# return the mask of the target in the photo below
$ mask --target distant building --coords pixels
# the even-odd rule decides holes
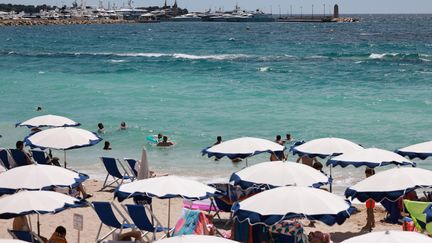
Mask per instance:
[[[339,8],[337,4],[336,5],[335,3],[334,8],[333,18],[339,18]]]

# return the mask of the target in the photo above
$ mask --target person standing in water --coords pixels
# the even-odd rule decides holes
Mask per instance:
[[[160,147],[169,147],[174,145],[174,143],[170,141],[168,141],[168,137],[167,136],[163,136],[163,140],[162,141],[157,143],[157,146]]]
[[[214,146],[220,144],[222,141],[222,137],[221,136],[217,136],[216,141],[213,145]],[[215,157],[215,161],[219,161],[219,159]]]
[[[98,133],[102,134],[106,132],[105,131],[103,123],[98,123],[98,131],[97,129]]]
[[[120,130],[126,130],[127,128],[126,122],[122,121],[120,125]]]

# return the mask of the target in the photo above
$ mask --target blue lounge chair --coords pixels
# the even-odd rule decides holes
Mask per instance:
[[[44,151],[36,150],[31,150],[33,158],[38,164],[48,165],[50,160],[49,158]]]
[[[108,187],[114,187],[111,185],[115,184],[119,187],[123,182],[124,180],[128,180],[132,181],[136,178],[133,176],[131,176],[123,165],[118,159],[107,157],[101,157],[101,159],[107,172],[107,175],[104,182],[103,187],[102,185],[101,191]],[[108,179],[110,176],[114,179],[113,180],[112,182],[108,183]],[[123,171],[123,173],[121,173],[119,168],[118,166],[119,164]]]
[[[27,242],[39,243],[43,243],[44,241],[38,236],[34,233],[29,231],[22,231],[8,230],[9,234],[11,235],[13,239],[16,239]]]
[[[145,206],[143,205],[126,205],[129,215],[137,228],[142,231],[146,233],[150,232],[153,233],[153,240],[156,240],[156,233],[162,232],[166,232],[165,237],[171,230],[171,229],[164,227],[158,226],[154,226],[153,221],[154,221],[154,217],[153,216],[151,222],[147,215]]]
[[[23,166],[28,165],[28,164],[25,153],[23,151],[16,149],[9,149],[11,155],[16,164],[16,166]]]
[[[123,229],[135,228],[134,224],[130,224],[120,211],[113,205],[109,202],[92,202],[93,209],[94,209],[101,222],[96,239],[96,242],[101,242],[116,231],[118,229],[120,234]],[[111,230],[111,231],[102,237],[100,237],[101,230],[103,225],[104,225],[108,226]],[[113,208],[114,207],[121,217],[123,217],[122,223],[118,220],[114,213]]]
[[[0,149],[0,160],[3,164],[3,165],[6,169],[10,169],[11,168],[11,164],[9,160],[10,156],[10,155],[7,149],[1,148]]]
[[[138,160],[127,158],[123,159],[126,161],[129,167],[131,172],[132,172],[135,177],[138,177],[138,173],[135,168],[137,161]]]

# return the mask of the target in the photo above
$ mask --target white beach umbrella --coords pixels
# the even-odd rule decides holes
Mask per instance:
[[[423,243],[432,243],[432,238],[426,236],[420,233],[415,232],[403,231],[396,231],[390,230],[392,231],[387,231],[373,232],[358,236],[350,238],[341,243],[366,243],[364,242],[371,243],[404,243],[408,242]]]
[[[331,156],[335,156],[346,153],[357,151],[363,149],[361,146],[348,140],[340,138],[334,138],[328,137],[330,138],[321,138],[312,140],[305,143],[301,145],[297,146],[292,149],[293,154],[297,154],[300,156],[307,155],[310,157],[318,157],[323,158]]]
[[[292,185],[303,186],[311,186],[318,187],[328,183],[329,178],[319,171],[309,166],[293,162],[271,161],[273,162],[264,162],[243,169],[232,174],[230,180],[234,185],[238,185],[243,188],[256,187],[263,187],[269,188]]]
[[[85,147],[92,146],[98,143],[102,140],[98,135],[94,133],[80,128],[70,127],[60,127],[58,128],[52,128],[38,132],[25,138],[26,145],[43,149],[50,148],[64,151],[74,149]],[[65,153],[65,168],[66,166],[66,151]]]
[[[120,201],[130,197],[140,196],[155,197],[165,199],[179,197],[192,200],[200,200],[205,199],[213,195],[216,191],[216,189],[194,180],[179,177],[173,175],[157,177],[141,180],[137,180],[133,182],[121,185],[116,189],[115,194]]]
[[[217,158],[221,158],[225,156],[231,159],[240,158],[244,159],[251,156],[265,152],[273,153],[274,152],[280,152],[284,151],[285,147],[279,144],[269,140],[259,138],[249,137],[243,137],[226,141],[214,146],[207,148],[202,151],[203,155],[205,154],[209,157],[215,156]]]
[[[289,186],[287,187],[280,187],[259,193],[238,203],[233,206],[234,216],[241,222],[247,221],[251,224],[258,224],[273,225],[283,220],[294,218],[300,218],[305,217],[311,219],[319,220],[329,225],[336,223],[341,224],[349,217],[352,211],[350,204],[341,197],[323,190],[314,188],[306,187]]]
[[[315,139],[300,145],[296,146],[291,149],[294,155],[296,154],[300,156],[306,155],[310,157],[318,157],[323,158],[340,155],[346,153],[350,153],[364,149],[361,146],[348,140],[339,138],[333,138],[323,138]],[[332,167],[330,167],[330,191],[332,191]]]
[[[149,165],[148,161],[147,154],[145,147],[143,147],[142,152],[141,159],[142,160],[138,161],[139,165],[137,179],[140,180],[149,178],[150,173],[149,169]]]
[[[68,187],[76,186],[82,182],[89,178],[87,175],[56,166],[33,164],[31,165],[16,167],[0,174],[0,194],[11,194],[21,189],[32,190],[50,190],[57,186]]]
[[[41,214],[54,214],[62,211],[69,208],[83,207],[86,206],[86,202],[60,193],[49,191],[22,191],[11,195],[0,198],[0,219],[10,219],[18,216],[22,216],[34,214],[40,215]],[[39,220],[38,216],[38,235],[39,233]]]
[[[394,201],[405,194],[418,188],[432,188],[432,171],[424,169],[412,167],[399,167],[380,172],[361,181],[355,185],[346,189],[345,194],[346,197],[356,198],[363,202],[371,198],[376,201],[379,202],[385,198]]]
[[[236,243],[236,241],[234,241],[227,239],[219,237],[212,236],[206,235],[183,235],[179,236],[173,237],[157,241],[155,242],[162,243]]]
[[[432,156],[432,141],[427,141],[429,142],[425,142],[417,144],[416,144],[403,148],[397,150],[396,152],[401,155],[406,156],[412,159],[415,158],[425,159],[430,156]]]
[[[381,149],[373,148],[369,148],[347,153],[334,157],[327,161],[327,166],[331,165],[336,166],[341,165],[339,166],[345,167],[349,165],[353,165],[355,167],[366,166],[370,168],[374,168],[380,166],[384,166],[392,164],[397,165],[408,165],[415,166],[416,164],[407,159],[400,155],[393,152]]]
[[[163,199],[169,199],[168,206],[168,227],[169,229],[170,215],[170,199],[179,197],[191,200],[202,200],[211,197],[216,193],[216,189],[194,180],[179,177],[172,175],[167,176],[157,177],[141,180],[137,180],[120,186],[116,189],[114,194],[120,202],[131,197],[155,197]]]
[[[32,214],[37,214],[56,213],[68,208],[78,207],[85,206],[80,200],[64,194],[50,191],[22,191],[11,195],[0,198],[0,218],[5,219]]]
[[[16,126],[25,126],[30,128],[37,127],[63,127],[78,126],[81,124],[66,117],[54,115],[44,115],[42,116],[38,116],[30,119],[23,122],[17,123]]]

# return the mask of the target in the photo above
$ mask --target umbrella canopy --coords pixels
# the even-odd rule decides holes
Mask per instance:
[[[155,242],[162,243],[236,243],[236,241],[234,241],[219,237],[204,235],[181,235],[183,236],[178,236],[165,239],[161,240]]]
[[[99,136],[92,132],[83,129],[72,127],[60,127],[58,128],[53,128],[41,131],[29,136],[25,138],[25,144],[33,148],[36,147],[43,149],[49,148],[53,149],[62,150],[67,150],[90,146],[92,146],[98,143],[102,140]]]
[[[33,164],[31,165],[16,167],[0,174],[0,195],[5,194],[11,194],[21,189],[32,190],[52,190],[55,186],[72,187],[76,186],[89,178],[86,174],[78,173],[74,171],[62,168],[57,166]]]
[[[137,178],[138,180],[145,179],[149,178],[150,173],[149,169],[149,165],[147,157],[147,153],[145,147],[143,147],[142,152],[141,160],[137,162],[139,163],[138,174]]]
[[[13,218],[18,216],[22,216],[32,214],[45,214],[50,213],[54,214],[62,211],[69,208],[80,207],[86,206],[85,201],[81,201],[77,199],[60,193],[49,191],[22,191],[15,194],[8,196],[0,198],[0,219],[8,219]]]
[[[432,141],[428,141],[430,142],[425,142],[417,144],[412,145],[404,148],[398,149],[396,152],[401,155],[409,157],[411,159],[416,158],[425,159],[430,156],[432,156]]]
[[[294,155],[296,154],[300,156],[306,155],[310,157],[316,157],[325,158],[329,156],[336,156],[341,154],[348,153],[356,151],[363,149],[361,146],[348,140],[339,138],[322,138],[318,139],[315,139],[298,146],[291,148]]]
[[[264,162],[246,168],[232,174],[230,180],[234,185],[238,185],[245,189],[252,187],[257,187],[272,188],[276,187],[293,185],[309,187],[310,186],[318,187],[329,182],[329,178],[319,171],[309,166],[293,162],[273,161],[275,162]]]
[[[402,231],[382,231],[380,232],[374,232],[354,237],[353,237],[342,242],[345,243],[362,243],[366,242],[371,243],[404,243],[408,242],[425,243],[431,243],[432,239],[422,234],[416,232]]]
[[[133,182],[119,186],[115,192],[115,197],[117,197],[120,202],[130,197],[143,197],[141,196],[154,197],[165,199],[179,197],[192,200],[201,200],[212,196],[216,193],[216,189],[194,180],[179,177],[172,175],[166,176],[152,178],[141,180],[137,180]]]
[[[63,116],[51,115],[44,115],[42,116],[35,117],[23,122],[17,123],[16,126],[25,126],[29,128],[38,127],[65,127],[78,126],[81,124]]]
[[[280,152],[285,150],[285,147],[279,144],[269,140],[259,138],[249,137],[243,137],[235,139],[226,141],[214,146],[202,150],[203,155],[207,154],[208,158],[214,156],[217,158],[221,158],[225,156],[231,159],[240,158],[246,158],[258,154],[265,152]]]
[[[310,219],[319,220],[331,226],[336,223],[341,224],[349,217],[353,210],[349,203],[339,196],[333,194],[323,190],[307,187],[287,186],[289,187],[280,187],[259,193],[234,205],[233,208],[234,216],[241,222],[247,221],[251,224],[264,224],[268,226],[272,225],[286,219],[306,217]]]
[[[407,165],[416,166],[416,164],[405,158],[393,152],[381,149],[373,148],[369,148],[367,149],[363,149],[347,153],[334,157],[327,161],[326,165],[338,166],[345,167],[349,165],[353,165],[355,167],[366,166],[370,168],[374,168],[380,166],[384,166],[392,164],[399,165]]]
[[[378,202],[386,198],[392,201],[394,201],[405,194],[418,188],[432,187],[432,171],[420,168],[406,167],[400,167],[380,172],[359,182],[359,183],[346,189],[345,194],[346,197],[356,198],[362,202],[364,202],[370,198]]]

